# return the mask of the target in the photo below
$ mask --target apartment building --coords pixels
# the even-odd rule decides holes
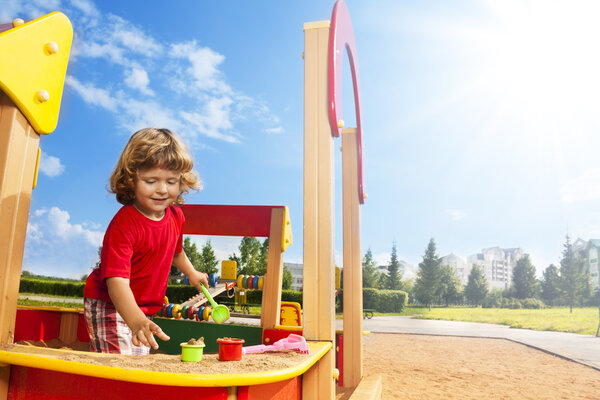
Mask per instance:
[[[303,263],[290,263],[284,262],[284,266],[289,270],[292,275],[292,284],[291,289],[297,291],[301,291],[303,287]]]
[[[504,249],[499,247],[492,247],[490,248],[482,249],[482,252],[467,257],[467,263],[469,266],[469,273],[472,266],[475,264],[481,267],[489,283],[490,289],[497,288],[504,290],[510,288],[512,277],[512,272],[517,263],[524,255],[522,248],[508,248]]]
[[[456,274],[459,278],[462,284],[466,285],[468,281],[468,276],[470,272],[472,264],[468,264],[462,257],[458,256],[453,253],[451,253],[441,258],[442,262],[441,263],[442,266],[448,265],[454,268]]]

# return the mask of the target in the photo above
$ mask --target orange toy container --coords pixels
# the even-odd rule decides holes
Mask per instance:
[[[219,361],[237,361],[241,360],[242,356],[242,345],[245,341],[244,339],[230,338],[220,338],[216,340],[219,344]]]

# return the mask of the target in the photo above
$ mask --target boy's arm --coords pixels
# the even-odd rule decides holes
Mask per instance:
[[[195,286],[200,293],[201,290],[200,283],[203,283],[208,289],[208,274],[197,271],[192,265],[184,251],[182,251],[174,255],[173,260],[173,265],[187,277],[191,285]]]
[[[121,316],[132,331],[132,341],[135,346],[143,345],[157,349],[159,347],[153,335],[158,336],[161,340],[166,341],[170,339],[161,329],[160,327],[146,317],[137,304],[133,294],[129,285],[129,279],[118,277],[111,277],[106,279],[109,295],[117,311]]]

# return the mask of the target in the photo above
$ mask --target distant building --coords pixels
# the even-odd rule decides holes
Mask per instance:
[[[482,252],[467,257],[468,268],[467,279],[473,264],[475,264],[481,267],[490,286],[490,289],[497,288],[504,290],[510,288],[512,277],[512,272],[518,260],[522,258],[524,254],[521,248],[511,248],[503,249],[499,247],[490,247],[492,248],[482,249]]]
[[[472,264],[470,265],[462,258],[458,256],[453,253],[451,253],[441,258],[442,262],[441,263],[442,266],[448,265],[454,268],[456,276],[460,279],[462,284],[466,285],[468,281],[468,276],[470,272]]]
[[[572,249],[575,255],[583,257],[585,264],[589,271],[590,280],[593,290],[595,290],[600,287],[600,265],[599,261],[600,249],[600,239],[595,239],[585,240],[578,237],[572,244]]]
[[[600,286],[600,265],[598,260],[600,252],[600,239],[590,239],[587,243],[584,252],[586,260],[586,266],[589,268],[590,278],[592,285],[592,289],[597,290]]]
[[[408,279],[412,279],[415,277],[414,268],[411,264],[403,260],[399,260],[399,271],[403,280]],[[388,275],[388,265],[379,265],[377,268],[379,272]]]
[[[291,289],[297,291],[301,291],[303,287],[303,264],[299,263],[284,263],[284,267],[288,269],[292,275],[292,282]]]

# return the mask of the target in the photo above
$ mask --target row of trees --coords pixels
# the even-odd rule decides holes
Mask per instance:
[[[237,265],[237,275],[264,275],[267,270],[267,261],[269,245],[269,239],[267,238],[261,243],[256,237],[243,237],[238,247],[239,254],[235,252],[227,259],[236,261]],[[195,243],[191,241],[190,237],[185,237],[183,244],[183,249],[196,270],[210,274],[219,272],[219,262],[215,256],[214,249],[210,240],[207,240],[199,251]],[[291,272],[284,266],[283,282],[282,287],[285,291],[291,288],[292,280]],[[171,276],[179,276],[182,274],[172,265],[171,272]]]
[[[428,244],[414,282],[410,280],[402,281],[395,243],[392,248],[390,262],[387,268],[387,273],[380,273],[369,248],[363,259],[363,286],[384,289],[403,290],[408,292],[412,301],[420,303],[429,307],[435,304],[465,304],[499,306],[502,302],[498,299],[533,299],[548,305],[567,305],[571,309],[577,305],[585,305],[600,304],[600,295],[597,290],[594,294],[584,254],[574,251],[569,237],[567,235],[559,267],[551,265],[545,269],[541,281],[536,278],[536,270],[527,254],[519,260],[514,268],[510,287],[504,290],[489,290],[489,284],[481,267],[474,264],[469,275],[467,284],[463,286],[452,266],[442,264],[441,258],[437,255],[435,242],[433,237]]]

